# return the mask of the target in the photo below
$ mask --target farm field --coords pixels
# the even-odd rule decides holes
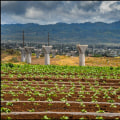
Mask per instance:
[[[3,119],[58,119],[120,119],[120,67],[107,67],[85,66],[84,67],[78,66],[65,66],[51,65],[47,66],[43,65],[31,65],[27,64],[23,65],[15,64],[7,63],[9,64],[1,64],[1,79],[2,77],[1,86],[1,117]]]

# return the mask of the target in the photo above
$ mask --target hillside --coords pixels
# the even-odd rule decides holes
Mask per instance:
[[[109,24],[100,22],[92,23],[88,22],[84,23],[79,23],[81,24],[75,23],[70,24],[62,23],[53,24],[45,25],[41,25],[32,23],[24,24],[7,24],[1,25],[1,40],[4,41],[10,40],[15,41],[21,41],[22,39],[22,30],[24,30],[25,34],[25,41],[33,41],[38,42],[36,41],[43,42],[47,42],[48,32],[50,33],[50,41],[56,43],[66,43],[71,42],[83,44],[102,43],[120,43],[120,21],[117,22],[111,23]]]

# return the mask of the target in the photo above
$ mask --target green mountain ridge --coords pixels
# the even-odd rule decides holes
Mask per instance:
[[[9,41],[7,40],[16,41],[22,41],[22,31],[24,30],[25,41],[28,42],[47,42],[48,36],[48,31],[50,35],[50,41],[56,43],[78,43],[83,44],[102,43],[115,43],[120,44],[120,21],[116,21],[118,22],[108,23],[99,22],[93,23],[88,22],[84,23],[74,23],[68,24],[64,23],[60,23],[45,25],[40,25],[35,23],[19,24],[7,24],[1,25],[1,40],[4,41]]]

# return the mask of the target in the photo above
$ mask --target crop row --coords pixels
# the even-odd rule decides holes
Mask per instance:
[[[6,118],[4,112],[6,112],[8,116],[12,118],[16,117],[11,113],[16,113],[22,111],[21,115],[25,112],[35,113],[34,118],[35,118],[37,112],[46,112],[46,114],[42,115],[41,118],[47,119],[47,117],[50,118],[56,118],[55,116],[49,115],[49,111],[56,112],[75,112],[73,113],[79,112],[79,114],[83,113],[87,115],[85,116],[79,116],[79,118],[93,118],[93,116],[89,116],[88,114],[92,112],[95,114],[94,119],[101,118],[113,118],[108,115],[107,117],[104,117],[104,115],[97,116],[98,113],[104,114],[105,113],[116,113],[116,116],[112,117],[114,118],[119,118],[119,114],[118,116],[117,113],[120,113],[120,102],[119,104],[120,96],[120,87],[116,85],[114,86],[115,83],[111,83],[111,86],[109,86],[108,87],[107,82],[99,86],[100,82],[98,81],[91,82],[87,81],[82,82],[77,80],[74,84],[74,81],[69,81],[64,83],[64,81],[60,82],[60,81],[53,82],[48,80],[36,81],[31,81],[27,80],[23,81],[10,81],[2,80],[1,102],[3,106],[1,110],[2,110],[2,116]],[[71,117],[69,113],[68,115],[62,115],[58,118],[64,119],[67,118],[75,118],[75,114]],[[107,86],[103,85],[106,84]],[[21,116],[20,114],[19,117]]]
[[[6,64],[2,64],[1,67],[1,73],[2,78],[1,85],[1,113],[2,111],[1,118],[4,119],[61,119],[120,119],[120,67],[89,67],[61,66],[57,66],[51,65],[47,66],[37,65],[14,65],[10,63]]]
[[[120,67],[97,67],[81,66],[58,66],[52,65],[48,66],[42,65],[15,65],[8,63],[10,64],[2,64],[1,66],[2,76],[5,76],[5,74],[8,74],[9,77],[13,77],[15,73],[19,74],[16,76],[21,77],[24,73],[26,77],[29,76],[34,76],[34,77],[39,75],[40,77],[47,76],[51,77],[54,76],[59,78],[60,77],[64,77],[64,78],[68,77],[75,78],[75,77],[82,78],[99,78],[101,79],[106,78],[111,79],[109,78],[116,79],[120,79]]]

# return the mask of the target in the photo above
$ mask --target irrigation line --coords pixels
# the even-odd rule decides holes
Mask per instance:
[[[109,117],[107,116],[112,117],[120,116],[120,113],[103,113],[89,112],[84,113],[80,112],[54,112],[48,111],[46,112],[15,112],[5,113],[1,113],[2,116],[11,115],[33,115],[33,114],[37,115],[38,113],[38,115],[43,114],[57,114],[61,115],[59,114],[64,115],[69,115],[67,114],[74,115],[85,115],[98,116],[104,116]]]
[[[104,102],[82,102],[68,101],[64,102],[60,101],[54,101],[50,102],[46,101],[0,101],[4,103],[5,102],[13,102],[14,103],[19,102],[17,103],[22,102],[33,102],[46,103],[79,103],[77,104],[83,103],[94,104],[98,103],[96,104],[111,104],[109,105],[113,104],[120,105],[120,103],[116,102],[112,103]]]

